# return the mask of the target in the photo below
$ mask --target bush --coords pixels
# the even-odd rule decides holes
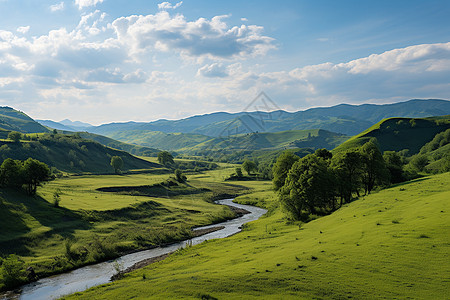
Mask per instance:
[[[16,285],[22,281],[24,280],[24,261],[20,260],[18,256],[14,254],[12,254],[3,260],[1,271],[6,286],[9,287]]]

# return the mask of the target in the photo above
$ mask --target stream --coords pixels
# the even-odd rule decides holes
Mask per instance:
[[[97,285],[108,283],[112,275],[116,273],[114,266],[114,260],[104,262],[79,268],[72,271],[40,279],[40,280],[22,286],[19,293],[11,294],[0,294],[0,299],[19,299],[23,300],[28,299],[39,300],[56,299],[62,296],[82,291]],[[252,206],[233,203],[233,199],[217,200],[218,204],[233,206],[244,209],[251,212],[240,217],[221,223],[195,228],[194,230],[205,229],[224,225],[223,229],[190,239],[169,245],[164,247],[160,247],[128,254],[116,259],[123,269],[133,266],[137,262],[172,252],[187,245],[194,245],[199,244],[206,240],[224,238],[232,235],[241,231],[241,226],[246,223],[256,220],[266,213],[265,209]]]

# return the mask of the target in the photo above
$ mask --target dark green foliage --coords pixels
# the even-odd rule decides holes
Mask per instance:
[[[22,135],[21,133],[16,131],[13,131],[8,134],[8,139],[9,139],[14,142],[16,143],[20,142],[21,137],[22,139]]]
[[[340,198],[340,202],[341,206],[344,202],[351,202],[353,192],[358,194],[361,185],[362,161],[362,156],[360,152],[356,149],[352,149],[345,152],[341,152],[336,155],[332,159],[332,166],[334,173],[336,177],[337,185],[337,193]]]
[[[388,172],[382,155],[376,144],[376,140],[373,139],[363,145],[360,150],[362,157],[362,179],[364,186],[366,194],[369,194],[373,189],[376,183],[381,184],[388,182]]]
[[[123,168],[123,161],[121,157],[119,156],[114,156],[110,158],[112,159],[111,160],[110,165],[113,167],[116,174],[119,174],[121,169]]]
[[[176,180],[181,183],[182,183],[186,182],[187,178],[182,172],[180,169],[176,169],[174,173],[176,177]]]
[[[390,182],[393,183],[399,183],[405,181],[406,179],[404,174],[402,168],[404,164],[404,157],[401,156],[398,152],[392,151],[385,151],[383,154],[383,158],[386,164],[386,166],[389,172],[390,178]]]
[[[334,207],[335,195],[335,179],[332,172],[327,163],[324,159],[315,155],[309,155],[294,163],[288,174],[284,185],[280,191],[280,201],[293,218],[298,220],[302,218],[304,212],[316,214],[318,208],[322,209],[326,209]]]
[[[333,155],[332,154],[331,152],[324,148],[320,148],[322,149],[318,149],[315,151],[315,155],[324,159],[331,159]]]
[[[32,158],[28,158],[27,160],[23,162],[18,160],[6,159],[0,167],[0,182],[3,187],[17,188],[24,186],[26,191],[30,196],[36,193],[37,187],[42,182],[50,179],[50,169],[46,164]]]
[[[14,254],[10,254],[9,256],[3,259],[1,267],[1,272],[3,276],[3,280],[7,287],[11,287],[24,280],[24,263],[18,256]]]
[[[274,190],[278,190],[285,184],[285,180],[289,171],[294,163],[300,159],[297,155],[294,154],[290,151],[284,151],[278,158],[272,169],[273,176],[273,180]]]
[[[253,161],[247,160],[246,159],[242,165],[242,168],[246,171],[248,175],[251,175],[251,172],[257,170],[257,166],[255,162]]]
[[[241,167],[236,167],[235,172],[236,176],[238,177],[242,177],[243,175]]]
[[[170,152],[166,151],[162,151],[157,154],[158,159],[158,162],[163,165],[165,166],[169,166],[174,164],[174,160],[172,155]]]

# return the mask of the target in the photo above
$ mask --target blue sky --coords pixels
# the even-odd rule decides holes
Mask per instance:
[[[450,1],[180,1],[176,2],[121,0],[68,0],[46,1],[24,0],[0,0],[0,105],[8,105],[27,113],[34,118],[60,120],[67,118],[96,124],[118,121],[149,121],[161,118],[173,119],[217,111],[241,111],[263,90],[280,108],[291,111],[343,103],[388,103],[416,98],[450,98]]]

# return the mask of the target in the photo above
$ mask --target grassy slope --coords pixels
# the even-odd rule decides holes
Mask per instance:
[[[224,169],[204,172],[196,175],[190,175],[188,184],[172,188],[177,192],[189,192],[185,195],[168,196],[163,193],[150,197],[132,193],[126,194],[108,193],[96,191],[97,187],[148,185],[165,180],[169,175],[138,174],[125,176],[115,175],[80,176],[58,179],[39,188],[37,197],[28,197],[22,193],[1,189],[0,194],[0,256],[16,252],[28,265],[32,265],[38,274],[47,274],[102,259],[103,255],[96,254],[94,246],[97,239],[113,252],[143,248],[189,237],[189,228],[223,220],[232,216],[232,212],[225,207],[211,204],[205,200],[219,193],[233,194],[245,192],[245,187],[232,184],[222,183],[224,177],[228,177],[234,168]],[[88,251],[88,256],[82,261],[66,261],[64,244],[67,239],[74,240],[73,251]],[[53,192],[57,189],[61,190],[61,208],[55,208],[50,204],[53,200]],[[2,279],[0,273],[0,290],[2,287]]]
[[[333,150],[337,152],[355,147],[360,146],[373,137],[377,138],[381,151],[393,150],[398,151],[405,149],[409,149],[411,154],[417,153],[423,145],[432,140],[435,135],[440,132],[450,128],[450,116],[445,118],[432,118],[422,119],[400,118],[392,118],[383,120],[367,129],[361,133],[353,137]]]
[[[126,152],[117,150],[104,146],[99,143],[89,140],[59,134],[53,137],[49,135],[41,135],[37,141],[23,141],[20,143],[15,143],[6,140],[0,141],[0,159],[10,158],[24,160],[30,157],[37,159],[60,170],[70,172],[114,173],[114,169],[110,166],[111,156],[121,156],[124,163],[123,170],[157,168],[161,166],[135,157]]]
[[[450,173],[445,173],[393,187],[371,195],[347,205],[331,215],[302,225],[286,225],[279,209],[269,216],[247,225],[245,231],[227,239],[211,241],[178,252],[167,259],[127,275],[124,279],[66,298],[89,299],[199,298],[207,295],[223,299],[237,298],[260,299],[286,299],[290,298],[339,299],[349,298],[364,299],[402,299],[409,298],[432,299],[444,299],[449,297],[450,263],[448,259],[450,227],[448,223],[450,216],[448,208]],[[254,198],[245,195],[244,201],[259,201],[263,197],[267,203],[274,195],[259,191]]]
[[[23,132],[26,133],[33,133],[46,132],[49,130],[32,119],[22,112],[13,109],[8,107],[0,107],[0,127],[6,130]]]

